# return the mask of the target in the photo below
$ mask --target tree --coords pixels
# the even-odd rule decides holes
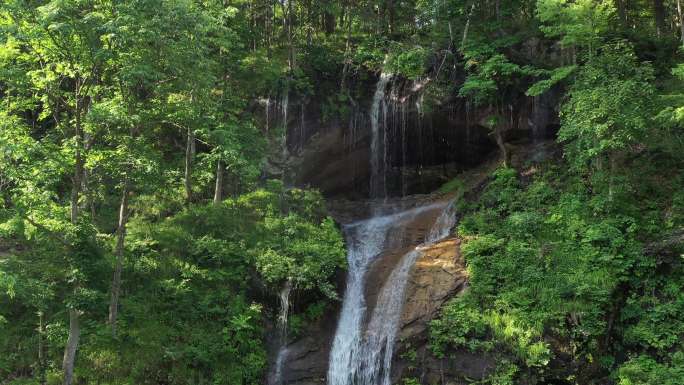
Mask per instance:
[[[71,226],[76,229],[83,225],[80,215],[82,191],[87,184],[85,168],[87,146],[83,125],[83,119],[90,106],[104,60],[100,38],[102,34],[102,20],[108,9],[93,2],[77,3],[53,1],[36,8],[20,3],[11,3],[4,13],[5,17],[15,23],[17,30],[13,37],[19,50],[13,52],[15,58],[23,62],[31,83],[27,85],[43,96],[35,102],[41,104],[43,116],[51,116],[50,129],[58,135],[64,135],[66,150],[73,154],[73,161],[69,201]],[[80,336],[79,319],[81,312],[75,303],[68,303],[69,325],[69,337],[66,344],[63,361],[64,383],[70,385],[73,381],[73,369]],[[75,294],[81,289],[80,278],[74,277],[71,282]],[[69,251],[78,254],[78,249]],[[17,90],[21,93],[28,90]],[[22,51],[31,53],[26,55]]]
[[[609,30],[611,20],[615,12],[613,1],[605,0],[598,1],[588,0],[569,1],[565,0],[537,0],[536,16],[542,24],[540,28],[547,36],[560,38],[560,42],[567,47],[585,49],[590,56],[598,49],[605,33]]]
[[[639,61],[629,43],[620,42],[601,47],[598,55],[582,66],[568,93],[568,100],[563,106],[561,114],[562,125],[558,137],[564,144],[566,156],[575,167],[581,170],[586,168],[590,163],[593,172],[602,171],[606,161],[610,163],[611,187],[612,192],[612,180],[620,161],[627,152],[634,151],[637,144],[644,139],[651,125],[652,109],[652,102],[655,92],[653,85],[653,70],[650,64]]]

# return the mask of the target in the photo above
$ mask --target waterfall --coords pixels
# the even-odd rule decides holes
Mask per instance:
[[[386,123],[387,117],[387,109],[385,97],[386,88],[388,83],[393,76],[388,73],[382,73],[376,86],[376,90],[374,94],[370,112],[371,130],[371,161],[370,196],[384,198],[387,196],[386,182],[386,165],[387,159],[386,155],[387,143]],[[382,125],[380,120],[382,112]]]
[[[271,101],[270,97],[267,97],[264,102],[265,108],[265,129],[267,133],[269,130],[270,113]]]
[[[269,382],[269,385],[283,385],[282,373],[282,369],[284,361],[288,353],[288,350],[286,346],[282,346],[279,350],[276,360],[274,373]]]
[[[434,203],[395,214],[375,217],[365,221],[346,226],[345,231],[348,241],[348,259],[349,269],[346,290],[343,301],[342,311],[331,350],[328,374],[328,385],[390,385],[391,362],[404,302],[404,293],[412,267],[417,259],[422,253],[421,249],[447,236],[455,221],[451,203]],[[367,326],[364,331],[364,322],[366,317],[365,286],[365,276],[371,263],[382,250],[384,245],[392,241],[390,237],[399,233],[396,229],[427,210],[442,210],[426,238],[425,242],[404,255],[391,273],[381,290]]]
[[[305,122],[305,104],[303,100],[301,101],[300,110],[300,114],[299,137],[299,147],[298,149],[300,153],[304,151],[305,141],[305,135],[306,131]]]
[[[279,293],[280,305],[280,312],[278,316],[278,330],[280,345],[275,364],[273,374],[270,378],[269,385],[282,385],[282,370],[283,364],[288,352],[287,345],[287,334],[289,305],[289,299],[292,288],[292,281],[288,279]]]
[[[280,105],[282,117],[283,134],[282,139],[282,153],[283,159],[287,159],[288,157],[287,137],[288,131],[288,119],[289,97],[289,89],[287,86],[283,92]]]
[[[408,154],[408,112],[407,103],[401,103],[401,125],[400,129],[401,139],[401,152],[402,156],[401,160],[402,164],[401,179],[402,196],[406,196],[408,192],[407,186],[406,173],[404,169],[408,164],[407,158]]]
[[[289,308],[289,298],[292,288],[292,280],[287,280],[279,294],[281,309],[280,313],[278,317],[278,323],[282,340],[286,339],[287,335],[287,327]]]

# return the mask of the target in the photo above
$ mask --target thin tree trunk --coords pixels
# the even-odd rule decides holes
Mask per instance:
[[[681,0],[677,0],[677,9],[680,27],[680,36],[682,43],[683,47],[684,45],[684,19],[682,9]]]
[[[470,9],[464,29],[461,44],[461,50],[463,50],[465,46],[467,39],[470,24],[472,15],[473,15],[475,7],[475,2],[473,2]]]
[[[46,385],[46,376],[45,357],[44,336],[45,332],[44,319],[44,314],[41,310],[38,313],[39,318],[38,333],[38,371],[39,383],[42,385]]]
[[[608,197],[610,202],[614,201],[613,200],[615,187],[615,175],[617,171],[617,161],[618,163],[617,157],[618,155],[612,152],[609,156],[610,167],[609,174],[609,186]]]
[[[504,140],[503,135],[503,130],[500,125],[497,125],[494,131],[496,142],[502,154],[504,162],[504,167],[510,166],[511,160],[511,155],[509,150]]]
[[[352,61],[351,56],[351,35],[353,19],[351,9],[347,9],[347,29],[346,38],[345,55],[344,66],[342,71],[341,82],[340,86],[341,90],[346,90],[346,81],[348,72]]]
[[[449,48],[447,48],[451,51],[454,43],[454,39],[453,32],[452,23],[450,19],[448,22],[449,39]]]
[[[81,113],[82,101],[80,93],[81,88],[80,79],[76,81],[75,103],[75,137],[76,141],[75,152],[75,163],[70,200],[70,219],[72,224],[77,224],[79,215],[79,197],[82,186],[84,163],[82,151],[84,137],[81,125]],[[73,308],[68,309],[70,327],[68,338],[64,353],[62,366],[64,374],[64,385],[72,385],[75,360],[77,350],[80,337],[79,318],[80,314],[78,310]]]
[[[76,224],[78,220],[79,210],[79,197],[82,186],[84,164],[83,155],[83,135],[80,118],[80,112],[81,108],[80,97],[77,90],[76,96],[75,113],[75,137],[76,141],[75,148],[75,161],[74,172],[72,180],[72,189],[70,199],[70,219],[73,224]]]
[[[71,385],[73,381],[74,364],[79,342],[80,334],[79,317],[80,315],[78,310],[71,308],[69,310],[69,333],[63,359],[64,381],[64,385]]]
[[[252,50],[256,52],[257,46],[257,42],[256,23],[257,25],[256,18],[256,12],[255,8],[254,1],[250,1],[248,6],[249,10],[250,24],[249,22],[252,41]]]
[[[292,17],[293,9],[292,4],[294,0],[287,0],[287,10],[286,23],[287,29],[288,51],[288,64],[290,72],[294,70],[296,66],[295,57],[295,52],[294,47],[292,25]]]
[[[617,9],[618,13],[618,16],[621,23],[626,26],[627,24],[627,16],[625,6],[625,0],[615,0],[615,5]]]
[[[395,21],[395,9],[394,2],[393,0],[389,0],[387,1],[388,21],[388,30],[391,37],[393,35],[395,31],[394,27]]]
[[[662,0],[653,0],[653,5],[655,22],[656,30],[658,37],[662,36],[665,31],[665,8]]]
[[[192,200],[192,171],[193,161],[195,149],[195,136],[193,131],[189,127],[187,130],[186,157],[185,155],[185,176],[184,180],[186,199],[186,204],[190,204]]]
[[[223,199],[223,191],[224,169],[224,165],[222,160],[218,160],[217,164],[216,175],[216,180],[214,198],[213,200],[214,204],[220,204]]]
[[[267,56],[269,58],[271,58],[272,50],[272,32],[274,23],[273,17],[271,14],[272,8],[271,4],[266,5],[265,26],[266,34]]]
[[[126,175],[123,188],[120,205],[118,225],[116,233],[117,239],[115,249],[116,263],[112,282],[108,321],[110,325],[112,335],[116,336],[116,328],[118,312],[118,305],[120,294],[121,280],[125,246],[126,228],[128,217],[128,209],[130,190],[130,183]]]

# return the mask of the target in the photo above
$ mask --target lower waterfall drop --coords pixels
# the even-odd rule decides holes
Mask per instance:
[[[440,202],[429,204],[394,214],[377,216],[370,219],[344,226],[348,242],[348,261],[349,267],[346,292],[344,296],[341,314],[330,355],[328,374],[328,385],[390,385],[391,364],[394,347],[404,304],[404,293],[413,265],[422,254],[421,249],[447,237],[455,222],[455,216],[453,212],[453,202]],[[381,289],[371,316],[366,327],[367,313],[367,306],[365,297],[366,277],[369,267],[393,236],[402,234],[398,229],[405,223],[430,210],[442,210],[422,243],[405,254],[394,268]]]
[[[269,385],[282,385],[283,381],[282,376],[282,371],[283,363],[288,353],[287,344],[287,332],[288,322],[289,306],[290,304],[289,299],[292,289],[292,280],[287,280],[279,294],[281,309],[278,319],[278,330],[280,345],[277,356],[273,373],[269,381]]]

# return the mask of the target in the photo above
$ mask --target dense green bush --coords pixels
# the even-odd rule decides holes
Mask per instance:
[[[569,350],[576,369],[566,368],[563,376],[596,380],[596,366],[606,376],[612,372],[624,384],[655,384],[663,373],[678,373],[682,368],[671,352],[682,351],[684,335],[684,283],[681,278],[684,268],[681,260],[664,260],[644,251],[649,239],[660,239],[681,225],[681,221],[654,229],[651,221],[670,217],[671,203],[668,194],[676,190],[681,181],[677,179],[652,185],[633,179],[623,179],[624,193],[590,190],[589,181],[560,166],[557,160],[531,166],[538,171],[524,181],[513,168],[498,169],[473,205],[461,205],[463,211],[458,230],[463,240],[462,249],[471,284],[465,295],[449,302],[442,310],[441,317],[431,323],[431,348],[436,355],[448,357],[451,349],[461,348],[494,354],[518,367],[514,378],[522,384],[549,376],[549,363]],[[652,354],[621,364],[623,357],[644,351]],[[638,196],[648,193],[652,204],[640,205]],[[648,163],[633,162],[634,168],[651,167]],[[562,346],[549,344],[554,341],[563,341]],[[661,366],[664,358],[672,366]],[[501,366],[490,380],[502,372]]]
[[[345,267],[344,245],[340,232],[325,212],[321,195],[316,192],[294,189],[286,190],[280,182],[268,182],[267,187],[218,204],[196,205],[159,221],[143,213],[130,221],[127,263],[123,266],[127,292],[122,296],[118,336],[113,340],[107,326],[98,320],[105,317],[106,286],[90,285],[73,298],[86,313],[81,324],[83,345],[76,371],[78,378],[89,383],[110,384],[186,384],[190,381],[197,384],[259,384],[266,365],[265,330],[266,322],[275,322],[276,295],[286,281],[290,280],[299,297],[316,299],[300,314],[292,314],[297,328],[320,317],[336,294],[331,281],[337,269]],[[16,353],[0,357],[0,373],[13,367],[33,365],[37,335],[31,329],[33,314],[16,300],[29,303],[29,297],[52,295],[53,286],[44,287],[47,271],[15,270],[11,262],[1,277],[3,316],[12,321],[0,329],[0,348]],[[51,368],[58,369],[59,350],[67,340],[63,309],[51,306],[46,308],[48,359]],[[93,270],[98,264],[83,264],[84,276],[92,280],[100,273]],[[93,245],[88,252],[90,262],[104,248]],[[10,349],[8,344],[18,344],[19,349]],[[100,282],[107,283],[107,276],[102,276]]]

